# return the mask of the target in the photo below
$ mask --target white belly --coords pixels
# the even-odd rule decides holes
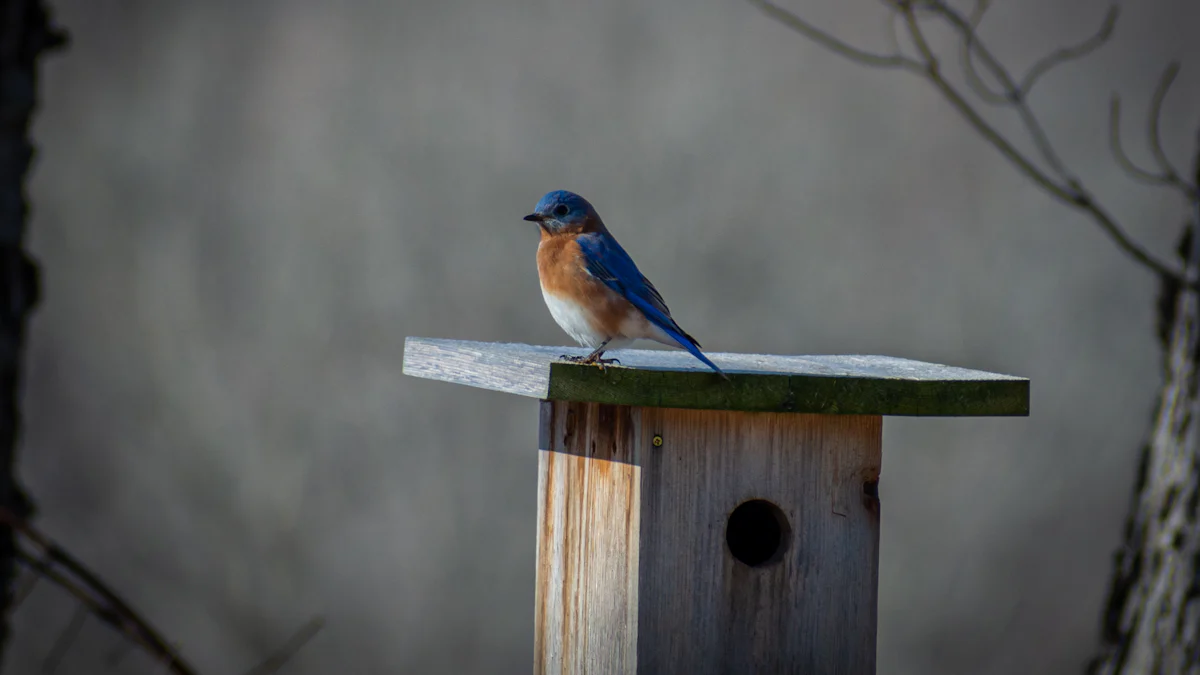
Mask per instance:
[[[619,333],[612,335],[596,330],[588,312],[581,306],[573,301],[548,293],[543,289],[544,300],[554,320],[567,334],[579,344],[593,349],[598,347],[607,340],[606,351],[622,348],[637,339],[648,339],[673,347],[682,347],[664,331],[651,323],[638,311],[631,306],[628,317],[621,322]]]
[[[610,336],[599,333],[594,329],[588,313],[585,309],[575,302],[550,294],[543,289],[543,296],[546,304],[552,316],[558,325],[573,339],[581,345],[593,348],[600,346]]]

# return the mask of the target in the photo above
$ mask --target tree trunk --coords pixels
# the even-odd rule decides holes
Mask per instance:
[[[41,0],[1,0],[0,5],[0,506],[21,519],[29,515],[31,505],[16,480],[14,473],[15,448],[20,434],[19,385],[26,324],[38,295],[37,268],[24,249],[27,212],[25,182],[34,151],[28,137],[29,124],[37,101],[37,61],[42,54],[65,43],[65,35],[53,28]],[[8,612],[15,573],[15,550],[12,529],[0,529],[0,655],[6,643],[9,632]]]
[[[1200,342],[1200,292],[1165,281],[1159,301],[1159,335],[1164,347],[1164,382],[1148,441],[1142,452],[1124,543],[1115,556],[1115,569],[1103,617],[1101,652],[1087,668],[1092,675],[1153,675],[1200,674],[1200,530],[1197,511],[1200,504],[1200,467],[1197,442],[1200,412],[1197,384],[1198,346]],[[1194,236],[1200,221],[1200,201],[1194,204],[1192,223],[1186,230],[1179,250],[1193,279],[1200,268],[1200,237]],[[1196,173],[1200,185],[1200,151],[1198,147]]]

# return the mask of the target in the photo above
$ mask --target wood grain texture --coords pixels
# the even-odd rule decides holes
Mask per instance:
[[[477,342],[407,337],[403,373],[413,376],[467,385],[550,400],[593,402],[621,405],[712,410],[868,415],[938,416],[1026,416],[1029,411],[1029,379],[891,357],[850,355],[787,356],[717,353],[707,355],[731,377],[728,383],[683,351],[617,350],[606,355],[619,358],[623,364],[602,369],[558,360],[561,354],[584,355],[588,349]]]
[[[879,503],[875,492],[881,461],[881,417],[841,416],[645,408],[573,402],[543,402],[539,481],[535,648],[535,673],[607,673],[807,673],[865,675],[875,671],[878,564]],[[729,516],[740,504],[757,498],[776,504],[788,522],[781,552],[769,563],[754,568],[736,559],[725,541]]]
[[[628,460],[635,444],[631,408],[575,404],[581,407],[565,414],[555,414],[554,403],[542,403],[551,448],[539,452],[538,531],[535,620],[535,673],[635,673],[638,596],[640,469]]]

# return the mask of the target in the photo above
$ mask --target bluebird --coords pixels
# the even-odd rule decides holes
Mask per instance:
[[[601,366],[618,360],[600,358],[606,350],[617,349],[639,339],[648,339],[687,351],[724,378],[729,378],[701,352],[699,343],[676,323],[658,290],[639,270],[631,258],[608,230],[593,206],[583,197],[565,190],[548,192],[524,220],[536,222],[541,230],[537,258],[541,289],[547,306],[558,325],[577,342],[594,350],[587,357],[565,356],[570,361]]]

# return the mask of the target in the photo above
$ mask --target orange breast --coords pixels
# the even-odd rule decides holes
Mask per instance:
[[[565,300],[569,300],[589,309],[589,319],[594,329],[608,337],[622,337],[621,327],[634,309],[629,302],[587,272],[585,259],[573,234],[550,235],[543,232],[537,255],[538,272],[543,292]]]

